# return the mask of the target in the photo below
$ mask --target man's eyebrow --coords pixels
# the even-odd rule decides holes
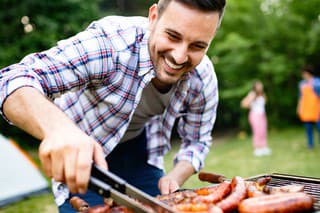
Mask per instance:
[[[183,35],[178,32],[172,29],[168,28],[167,27],[165,31],[168,33],[171,33],[176,35],[182,37],[182,36]]]
[[[183,37],[182,34],[173,29],[168,28],[167,27],[165,31],[168,33],[173,34],[174,34],[174,35],[179,37]],[[202,41],[196,41],[192,43],[196,43],[198,45],[204,45],[202,46],[206,47],[209,45],[207,42]]]
[[[204,47],[208,47],[209,44],[207,42],[201,41],[196,41],[195,44],[200,45]]]

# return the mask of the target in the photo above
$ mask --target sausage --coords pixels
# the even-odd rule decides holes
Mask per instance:
[[[267,183],[270,182],[271,178],[270,176],[265,176],[260,178],[259,178],[255,181],[246,181],[246,182],[248,197],[256,197],[268,195],[268,194],[265,190],[265,189],[267,186],[268,188]]]
[[[98,205],[93,207],[87,208],[89,209],[85,212],[88,213],[109,213],[110,209],[110,207],[106,205]]]
[[[261,177],[256,180],[255,183],[256,183],[258,188],[260,189],[261,188],[262,190],[263,186],[264,186],[271,181],[272,177],[268,176],[264,176],[266,177]]]
[[[207,213],[223,213],[222,209],[218,207],[215,205],[210,205]]]
[[[247,190],[246,185],[244,179],[238,176],[236,176],[232,179],[231,184],[231,188],[232,190],[230,194],[224,199],[216,204],[217,206],[223,210],[223,212],[230,212],[233,210],[237,209],[238,206],[242,200],[246,198],[247,194]]]
[[[220,208],[215,205],[202,203],[196,203],[198,204],[190,203],[181,203],[183,204],[178,204],[173,207],[177,212],[182,213],[219,213],[223,213],[223,212]]]
[[[231,184],[228,182],[223,182],[214,187],[209,188],[205,188],[194,191],[199,194],[197,197],[193,198],[192,202],[195,203],[203,202],[206,203],[215,203],[221,200],[231,192]],[[207,189],[207,195],[205,195],[204,189]]]
[[[183,203],[175,205],[172,207],[178,212],[208,212],[209,208],[208,204],[202,203]]]
[[[269,195],[263,191],[261,191],[255,186],[257,185],[251,184],[247,186],[247,194],[249,198],[253,197],[257,197]]]
[[[196,189],[194,189],[194,191],[198,197],[199,195],[201,196],[205,196],[210,194],[210,191],[214,191],[218,185],[213,185],[215,186],[204,187]]]
[[[107,212],[110,213],[132,213],[134,212],[130,209],[124,206],[117,206],[112,208]]]
[[[162,202],[166,203],[167,205],[171,205],[171,206],[182,202],[186,202],[191,200],[192,198],[197,196],[197,194],[192,190],[184,190],[186,191],[181,191],[169,194],[163,195],[158,195],[156,198]]]
[[[260,197],[249,198],[241,202],[237,210],[241,213],[270,213],[275,212],[279,213],[290,212],[292,213],[297,212],[302,212],[311,211],[313,208],[314,199],[310,196],[305,193],[301,192],[295,193],[286,193],[276,194]]]
[[[79,197],[78,196],[74,196],[70,199],[70,203],[73,208],[78,212],[84,212],[89,208],[89,204],[85,201]]]
[[[220,174],[204,172],[200,171],[202,172],[199,172],[198,177],[200,181],[205,181],[211,183],[220,183],[225,181],[226,179],[226,177]]]
[[[303,185],[293,184],[289,184],[291,185],[278,186],[280,187],[272,186],[265,186],[263,189],[263,191],[269,194],[284,193],[302,192],[304,192],[304,187]]]

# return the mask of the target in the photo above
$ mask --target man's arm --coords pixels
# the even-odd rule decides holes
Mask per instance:
[[[49,177],[53,177],[57,181],[61,181],[67,184],[71,192],[76,193],[83,193],[86,191],[90,173],[91,164],[93,160],[99,165],[106,168],[107,167],[102,148],[95,140],[87,135],[80,129],[57,107],[37,90],[31,87],[22,87],[11,94],[6,100],[3,105],[3,111],[6,117],[15,125],[42,141],[39,148],[39,156],[44,171]]]
[[[161,193],[164,194],[168,194],[173,192],[180,188],[180,187],[189,177],[195,173],[195,170],[190,162],[186,161],[179,161],[171,171],[166,175],[159,180],[159,188]]]

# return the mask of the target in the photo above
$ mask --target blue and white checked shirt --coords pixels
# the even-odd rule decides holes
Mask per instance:
[[[2,116],[2,109],[3,103],[8,96],[17,89],[23,86],[30,86],[35,88],[55,102],[79,127],[89,135],[95,138],[102,145],[106,156],[116,146],[124,134],[129,124],[131,118],[140,100],[142,91],[155,75],[153,65],[148,50],[148,20],[143,17],[130,17],[110,16],[94,22],[84,31],[68,39],[60,41],[56,46],[46,51],[26,56],[20,63],[12,65],[1,70],[0,77],[1,98],[0,103]],[[146,125],[149,152],[148,163],[163,169],[163,156],[170,148],[170,136],[175,120],[180,117],[177,127],[182,140],[181,150],[176,155],[175,161],[186,160],[192,163],[196,171],[201,169],[212,142],[211,133],[215,120],[218,101],[218,89],[216,76],[211,62],[206,55],[196,69],[184,75],[178,84],[168,106],[162,115],[155,116]]]

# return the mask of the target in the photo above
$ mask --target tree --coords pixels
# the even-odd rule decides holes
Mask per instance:
[[[0,39],[1,43],[0,48],[0,68],[21,60],[23,56],[32,52],[41,51],[49,48],[54,45],[58,40],[66,38],[85,28],[92,20],[102,16],[99,7],[99,0],[93,0],[89,1],[83,0],[61,0],[51,1],[29,0],[20,1],[14,0],[0,0]],[[1,118],[0,123],[1,134],[14,138],[18,141],[34,141],[34,139],[17,128],[10,126]]]
[[[299,1],[301,0],[253,0],[249,1],[241,0],[228,0],[224,19],[222,23],[222,27],[218,33],[213,45],[209,50],[209,54],[212,58],[215,64],[220,84],[220,101],[218,117],[218,124],[224,127],[229,126],[246,128],[247,123],[245,114],[239,107],[240,100],[250,88],[253,79],[260,79],[264,82],[268,96],[268,100],[267,111],[269,116],[269,120],[272,125],[280,127],[286,125],[297,123],[296,111],[297,89],[297,83],[300,78],[300,68],[306,63],[319,63],[320,46],[319,45],[320,26],[319,15],[320,7],[317,0]]]
[[[56,41],[70,36],[85,28],[89,22],[101,15],[101,13],[98,8],[98,0],[89,1],[81,0],[65,0],[49,1],[27,0],[23,1],[11,0],[0,0],[0,7],[6,7],[1,9],[0,18],[1,23],[0,28],[1,33],[0,36],[1,43],[0,50],[0,67],[16,62],[21,59],[21,57],[29,53],[46,49],[54,45]]]

